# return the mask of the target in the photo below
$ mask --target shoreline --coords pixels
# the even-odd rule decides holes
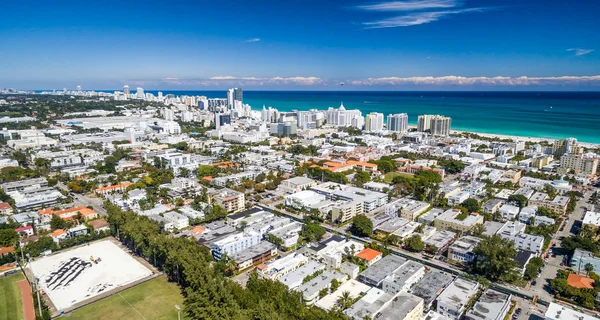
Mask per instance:
[[[468,130],[457,130],[451,129],[449,134],[460,134],[469,133],[478,135],[483,137],[503,139],[520,140],[537,143],[545,141],[552,143],[559,140],[564,140],[559,138],[548,138],[525,136],[512,135],[489,133],[484,133]],[[587,148],[600,148],[600,143],[593,143],[580,141],[578,140],[578,144]],[[408,125],[409,129],[416,129],[417,126]]]
[[[504,139],[519,140],[527,141],[537,143],[545,141],[550,142],[558,141],[564,139],[550,138],[528,137],[524,136],[510,135],[498,134],[486,133],[482,133],[473,131],[461,130],[451,130],[451,134],[472,133],[483,137]],[[600,148],[600,143],[592,143],[580,141],[578,139],[577,143],[587,148]]]

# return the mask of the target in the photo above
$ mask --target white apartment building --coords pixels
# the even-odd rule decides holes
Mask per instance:
[[[544,236],[532,235],[525,233],[526,225],[520,222],[515,222],[509,221],[504,224],[497,233],[501,238],[509,240],[515,243],[515,247],[519,249],[524,250],[530,251],[538,255],[541,253],[543,247],[544,241]]]
[[[399,216],[408,220],[412,221],[416,219],[419,215],[426,211],[430,208],[430,204],[428,203],[415,200],[408,198],[400,198],[390,203],[385,206],[385,211],[387,215],[391,217],[395,217]]]
[[[163,214],[163,217],[173,223],[174,228],[180,230],[188,227],[189,225],[189,218],[179,213],[172,211],[171,212],[167,212]]]
[[[365,120],[360,110],[346,110],[342,103],[338,109],[330,107],[327,111],[326,115],[327,117],[327,123],[331,125],[345,127],[355,127],[359,129],[363,128]]]
[[[234,254],[241,252],[252,246],[261,243],[261,238],[259,233],[249,230],[251,231],[239,232],[235,233],[228,236],[213,243],[212,253],[213,257],[217,260],[221,260],[224,254],[231,256]]]
[[[296,253],[292,253],[277,260],[272,260],[264,264],[259,265],[257,268],[259,275],[266,279],[277,280],[291,272],[297,269],[308,262],[308,258],[302,254]]]
[[[479,286],[478,282],[468,280],[458,277],[437,297],[437,312],[451,319],[460,320],[470,299],[477,293]]]
[[[363,201],[354,200],[348,201],[340,200],[331,206],[331,218],[332,222],[337,223],[342,223],[346,222],[350,220],[357,215],[363,214],[364,212]]]
[[[388,115],[387,120],[387,129],[390,131],[399,132],[403,133],[408,132],[408,115],[405,113],[401,113],[399,114],[392,114]]]
[[[374,132],[383,130],[384,121],[384,117],[383,113],[374,112],[370,112],[366,117],[365,122],[365,130],[368,131]]]

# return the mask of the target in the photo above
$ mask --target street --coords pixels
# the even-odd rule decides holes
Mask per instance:
[[[103,207],[103,201],[101,198],[82,195],[70,192],[66,185],[59,181],[56,186],[58,188],[65,191],[69,192],[69,194],[73,199],[74,202],[80,205],[85,206],[91,206],[98,214],[102,215],[106,215],[107,211]]]
[[[559,230],[553,237],[551,244],[551,248],[548,255],[547,261],[540,275],[536,280],[535,286],[530,287],[528,291],[533,295],[536,295],[540,298],[546,301],[552,301],[553,297],[550,287],[550,281],[555,278],[557,272],[561,269],[560,265],[564,258],[566,262],[568,258],[566,250],[561,249],[561,237],[568,237],[576,232],[575,222],[583,220],[584,211],[583,207],[586,207],[589,197],[584,197],[578,201],[574,212],[570,215],[566,227],[561,231]]]

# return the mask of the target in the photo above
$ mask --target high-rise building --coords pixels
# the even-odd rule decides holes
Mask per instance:
[[[392,114],[388,115],[387,120],[387,129],[391,131],[399,132],[403,132],[403,133],[408,131],[408,115],[405,113],[402,113],[398,114]]]
[[[561,140],[557,140],[552,146],[552,154],[557,157],[560,157],[565,154],[574,153],[580,153],[580,151],[583,151],[581,147],[580,147],[576,138],[566,138],[568,139]]]
[[[452,118],[439,115],[435,115],[431,120],[430,127],[430,131],[432,135],[444,136],[448,136],[450,134],[451,126],[451,119]]]
[[[130,89],[128,85],[124,85],[123,88],[123,93],[127,96],[131,95],[130,94]]]
[[[174,111],[170,108],[167,108],[163,109],[163,115],[165,120],[169,121],[173,121],[175,119],[175,115]]]
[[[425,132],[429,130],[430,130],[431,120],[431,118],[434,116],[432,115],[419,115],[418,118],[417,131],[421,132]]]
[[[346,110],[342,103],[338,109],[330,107],[327,111],[327,123],[331,125],[338,126],[347,127],[352,126],[360,129],[364,126],[365,120],[360,110],[357,109],[353,110]]]
[[[222,126],[226,124],[230,124],[231,122],[231,114],[227,113],[215,113],[215,125],[217,129]]]
[[[232,88],[228,90],[227,95],[228,108],[232,110],[238,108],[243,104],[243,93],[241,88]]]
[[[79,92],[83,91],[82,90],[81,86],[77,86],[77,91]]]
[[[365,121],[365,130],[374,132],[383,130],[384,118],[384,113],[372,112],[366,116]]]
[[[126,138],[130,143],[134,143],[136,142],[135,129],[130,127],[125,129],[125,134]]]
[[[565,153],[560,159],[560,169],[565,172],[571,169],[575,171],[575,173],[582,173],[588,175],[594,175],[596,174],[599,162],[599,159],[593,155],[587,156],[581,153]]]
[[[136,92],[136,97],[139,99],[144,99],[145,97],[144,89],[140,87],[137,87]]]
[[[417,130],[421,132],[429,131],[433,135],[446,136],[450,134],[451,122],[451,118],[441,115],[422,115],[418,117],[418,123]]]

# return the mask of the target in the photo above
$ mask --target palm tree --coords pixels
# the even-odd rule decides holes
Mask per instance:
[[[586,264],[584,268],[588,277],[589,277],[590,272],[594,271],[594,266],[592,264],[588,263],[589,264]]]
[[[343,310],[349,309],[352,304],[353,300],[351,296],[349,291],[343,291],[341,295],[338,299],[337,301],[337,305]]]

